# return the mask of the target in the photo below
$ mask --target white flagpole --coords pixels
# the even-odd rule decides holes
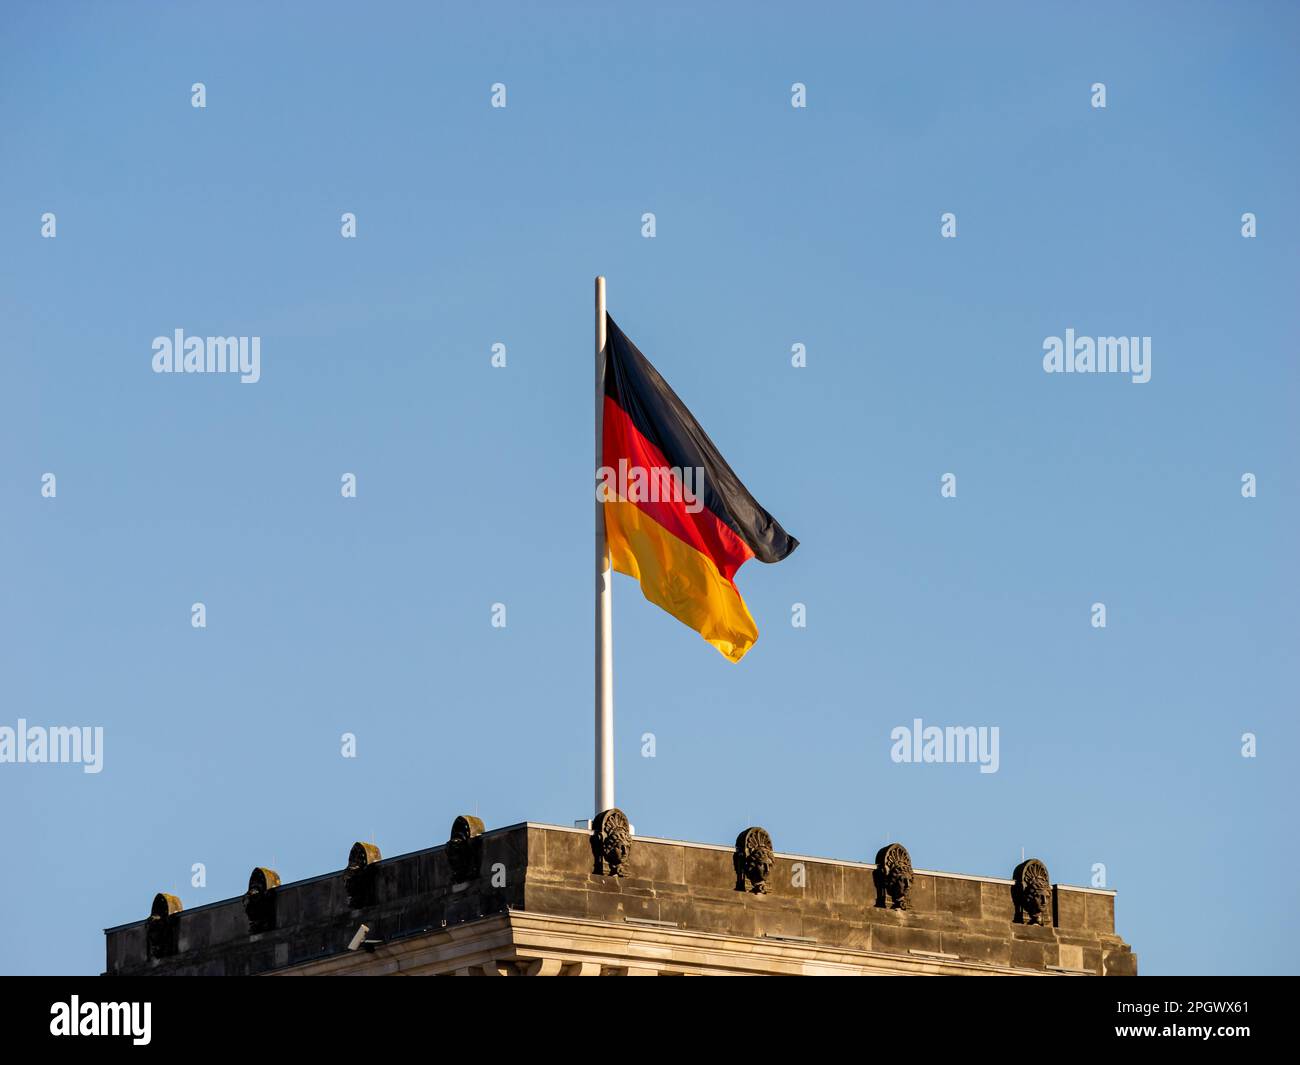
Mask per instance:
[[[595,508],[595,551],[596,573],[595,640],[595,759],[594,816],[614,807],[613,701],[612,656],[612,573],[608,552],[603,505],[598,499]],[[599,275],[595,280],[595,447],[596,469],[601,467],[603,459],[603,412],[605,393],[606,299],[605,278]]]

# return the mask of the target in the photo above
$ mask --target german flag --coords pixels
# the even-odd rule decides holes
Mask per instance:
[[[639,580],[644,597],[693,629],[731,661],[738,662],[758,638],[757,629],[734,582],[735,571],[751,557],[770,563],[785,559],[799,544],[748,492],[686,406],[608,314],[602,436],[602,479],[606,537],[613,569]]]

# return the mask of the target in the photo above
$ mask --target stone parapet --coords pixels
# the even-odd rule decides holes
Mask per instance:
[[[246,895],[185,911],[175,896],[158,894],[147,919],[105,930],[108,974],[251,975],[268,973],[395,972],[514,975],[817,973],[942,973],[1135,975],[1137,957],[1115,932],[1114,891],[1051,884],[1042,862],[1026,861],[1007,879],[915,870],[906,849],[897,843],[881,848],[874,863],[815,858],[776,851],[767,832],[755,826],[742,831],[732,847],[633,836],[625,816],[599,817],[592,830],[527,822],[487,832],[475,817],[458,817],[445,845],[383,860],[374,844],[355,843],[341,872],[283,884],[273,869],[254,867]]]

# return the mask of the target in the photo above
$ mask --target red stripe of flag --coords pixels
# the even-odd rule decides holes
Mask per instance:
[[[685,500],[662,500],[658,502],[636,501],[635,505],[676,537],[712,560],[725,580],[731,581],[738,568],[755,554],[752,550],[706,506],[694,513],[687,512]],[[604,404],[602,449],[604,465],[617,471],[620,458],[626,461],[629,467],[640,467],[648,471],[670,469],[671,465],[660,450],[641,433],[629,417],[608,395]],[[695,483],[696,505],[702,504],[701,485]]]

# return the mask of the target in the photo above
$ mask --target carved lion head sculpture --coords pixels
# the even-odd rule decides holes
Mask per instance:
[[[484,822],[476,816],[468,815],[460,815],[453,822],[446,850],[446,854],[454,883],[463,883],[478,877],[480,873],[482,844],[481,837],[484,832]]]
[[[343,877],[343,884],[350,906],[355,909],[370,905],[374,901],[375,865],[382,859],[377,845],[358,841],[353,844],[349,854],[348,864]]]
[[[146,949],[149,958],[162,958],[176,953],[178,941],[178,916],[182,909],[182,903],[178,897],[165,893],[158,893],[154,898],[146,928]]]
[[[264,867],[255,867],[250,876],[248,889],[244,898],[244,909],[249,921],[250,933],[254,934],[272,930],[275,926],[276,898],[275,890],[280,884],[280,877],[275,871]]]
[[[594,872],[599,875],[624,876],[628,875],[628,865],[632,844],[631,827],[625,814],[617,808],[612,808],[601,813],[594,819],[591,842],[595,865]]]
[[[877,907],[904,910],[908,909],[908,898],[914,875],[909,853],[903,845],[894,842],[881,849],[876,855],[876,868],[874,878],[877,890]]]
[[[1043,925],[1045,915],[1049,924],[1051,920],[1051,884],[1047,868],[1040,860],[1033,858],[1020,863],[1016,868],[1014,874],[1015,885],[1013,889],[1017,922],[1033,925]]]
[[[733,862],[737,877],[736,890],[756,893],[767,893],[766,882],[775,863],[774,851],[770,835],[765,829],[756,826],[745,829],[737,838]]]

